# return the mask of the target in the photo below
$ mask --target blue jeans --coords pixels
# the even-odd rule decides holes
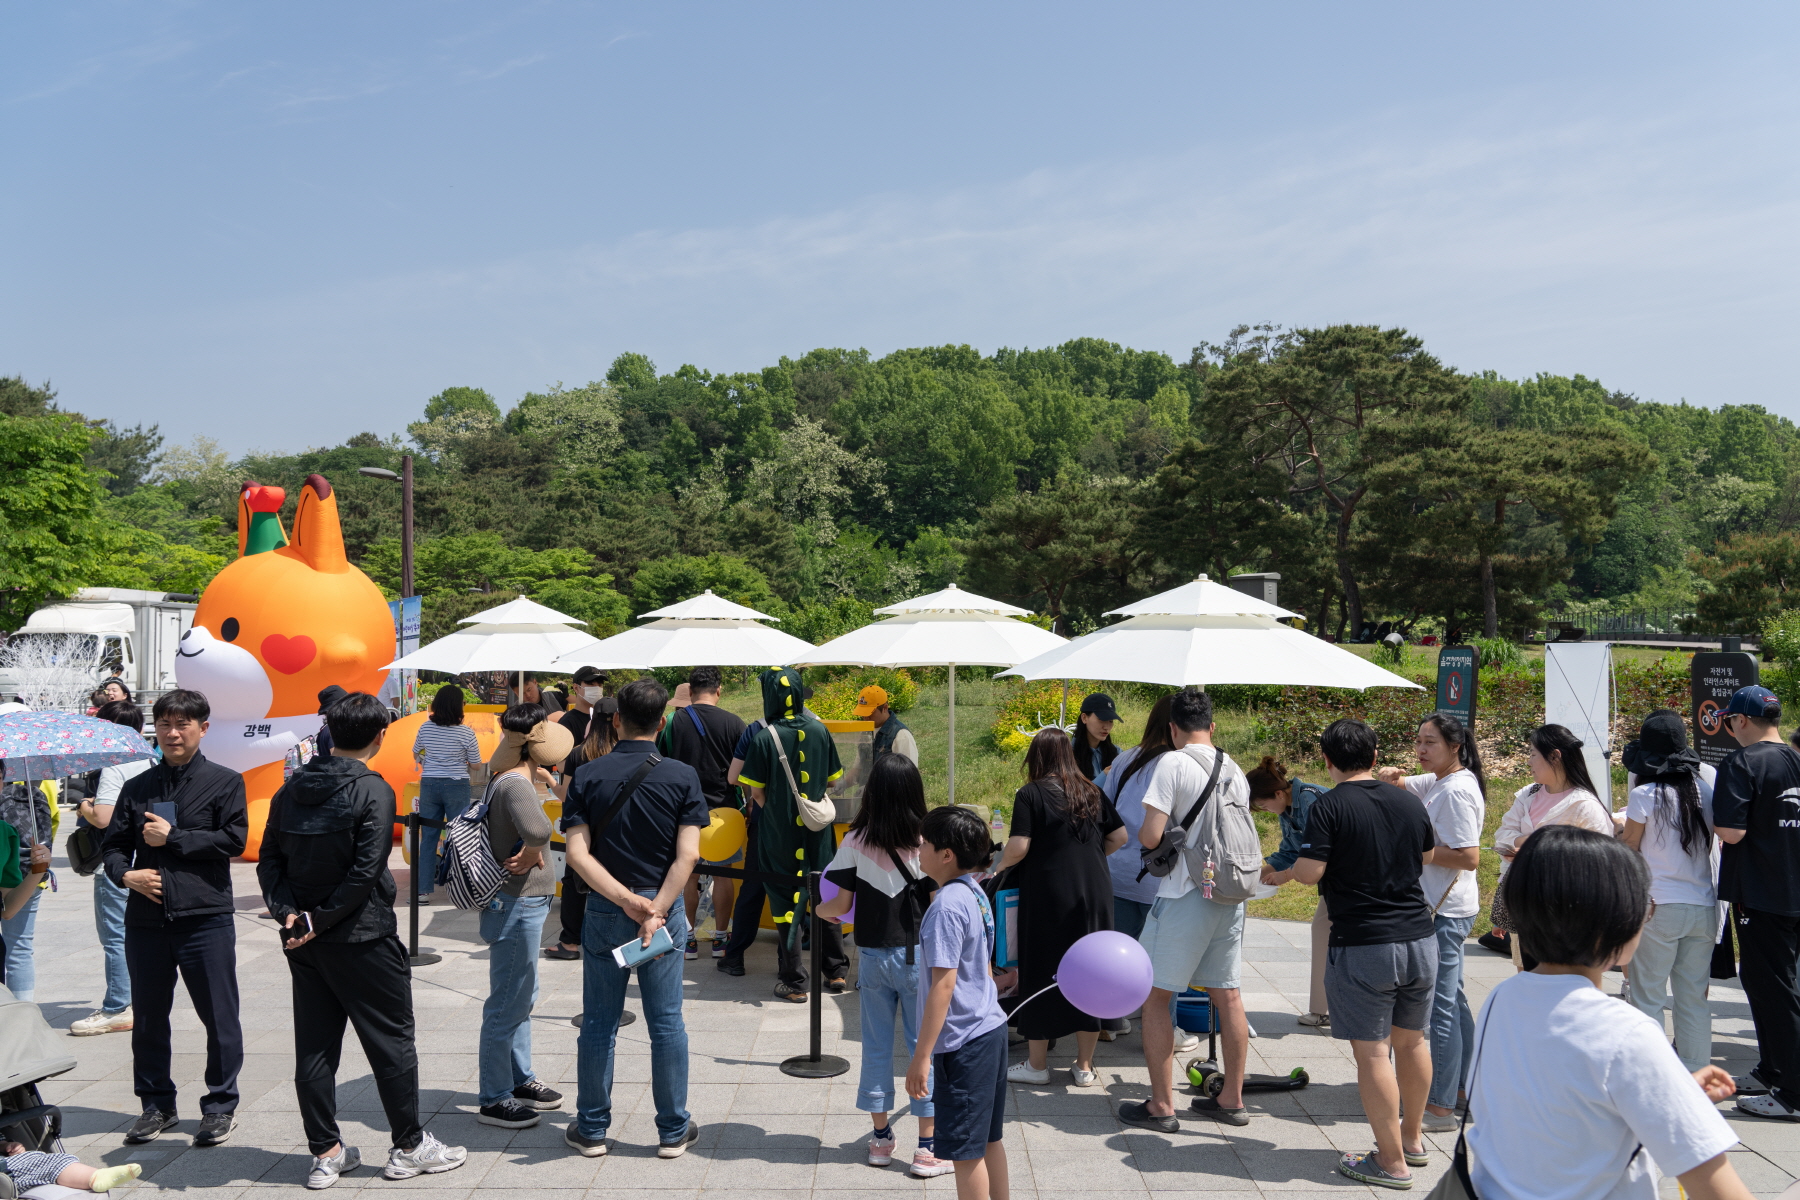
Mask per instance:
[[[114,885],[102,870],[93,875],[93,905],[96,930],[104,956],[106,988],[100,1010],[108,1014],[116,1014],[131,1006],[131,988],[125,953],[124,919],[128,890]]]
[[[549,912],[551,896],[514,897],[503,893],[491,901],[480,917],[480,937],[490,946],[488,995],[483,1005],[479,1053],[479,1106],[497,1105],[521,1085],[532,1080],[530,1016],[538,994],[538,960],[542,929]]]
[[[918,1026],[918,964],[907,965],[905,947],[859,948],[859,977],[858,981],[862,1053],[856,1108],[869,1113],[892,1112],[897,1096],[894,1080],[895,1015],[897,1007],[909,1055],[916,1049]],[[916,1118],[932,1118],[935,1111],[930,1097],[912,1102],[911,1111]]]
[[[615,1046],[630,970],[616,965],[611,950],[640,935],[638,923],[599,893],[590,893],[582,931],[584,974],[584,1020],[578,1043],[577,1131],[585,1138],[603,1138],[610,1124]],[[671,908],[666,927],[676,949],[636,968],[651,1051],[652,1090],[660,1142],[675,1143],[686,1131],[690,1118],[686,1107],[688,1075],[688,1039],[681,1011],[684,963],[682,950],[689,933],[684,906],[678,902]],[[656,889],[643,888],[636,893],[647,898],[655,897]]]
[[[1475,917],[1434,917],[1438,951],[1437,971],[1429,1027],[1433,1074],[1428,1103],[1446,1108],[1455,1108],[1459,1089],[1465,1088],[1475,1047],[1474,1019],[1463,986],[1464,944]]]
[[[428,818],[445,820],[462,815],[471,803],[471,786],[468,778],[422,777],[420,784],[419,803],[420,815]],[[424,826],[420,831],[420,850],[418,867],[419,893],[424,896],[434,890],[437,866],[437,846],[442,830]]]
[[[33,1001],[35,992],[34,933],[37,910],[44,891],[39,888],[23,908],[12,917],[0,922],[0,936],[4,936],[6,985],[18,1000]]]

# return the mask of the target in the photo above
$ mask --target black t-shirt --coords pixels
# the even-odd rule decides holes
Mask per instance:
[[[747,728],[745,722],[735,714],[714,704],[691,704],[670,714],[667,734],[670,757],[692,766],[700,778],[702,790],[708,807],[740,807],[735,790],[727,782],[728,769],[740,738]]]
[[[591,843],[591,852],[615,879],[631,889],[660,887],[675,857],[675,842],[681,825],[706,826],[711,821],[694,771],[686,765],[664,757],[647,774],[623,808]],[[602,818],[616,799],[620,789],[655,749],[649,741],[625,740],[610,753],[579,768],[564,804],[562,826],[564,831]]]
[[[1425,853],[1436,846],[1430,819],[1421,801],[1403,788],[1373,780],[1343,782],[1314,802],[1308,815],[1305,838],[1297,856],[1327,863],[1320,889],[1331,918],[1330,946],[1352,946],[1403,943],[1434,936],[1433,918],[1419,882]]]
[[[854,939],[857,946],[864,948],[902,948],[917,944],[920,923],[937,885],[913,864],[909,869],[917,882],[892,898],[864,882],[860,887],[855,869],[838,869],[825,872],[825,878],[841,889],[855,891],[854,922]]]
[[[571,733],[576,746],[564,763],[562,773],[569,775],[586,760],[580,749],[590,727],[590,714],[571,708],[564,711],[560,725]]]
[[[1720,763],[1713,798],[1714,826],[1747,831],[1741,842],[1722,846],[1718,897],[1750,909],[1785,915],[1800,915],[1800,753],[1783,743],[1757,742],[1734,753]]]

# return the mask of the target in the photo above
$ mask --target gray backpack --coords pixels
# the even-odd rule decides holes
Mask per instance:
[[[1223,763],[1220,784],[1189,830],[1182,850],[1191,878],[1207,898],[1227,906],[1248,900],[1260,882],[1260,873],[1263,862],[1260,837],[1248,802],[1246,786],[1241,797],[1228,788],[1233,776],[1241,776],[1241,770],[1217,747],[1210,748]],[[1187,754],[1199,763],[1198,746],[1187,746],[1176,752]]]

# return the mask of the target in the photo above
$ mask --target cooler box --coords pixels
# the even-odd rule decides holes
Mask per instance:
[[[1186,1032],[1197,1034],[1208,1034],[1211,1029],[1210,1000],[1203,990],[1189,988],[1176,1000],[1176,1026]]]

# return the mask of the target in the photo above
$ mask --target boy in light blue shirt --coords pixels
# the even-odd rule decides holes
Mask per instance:
[[[985,824],[970,810],[946,805],[929,811],[922,825],[921,869],[940,885],[920,927],[920,1026],[905,1085],[912,1098],[924,1099],[929,1080],[936,1113],[935,1156],[955,1163],[958,1200],[1009,1200],[1009,1181],[1002,1137],[1006,1094],[1007,1042],[1006,1021],[991,974],[995,929],[991,907],[974,876],[987,864],[993,851]]]

